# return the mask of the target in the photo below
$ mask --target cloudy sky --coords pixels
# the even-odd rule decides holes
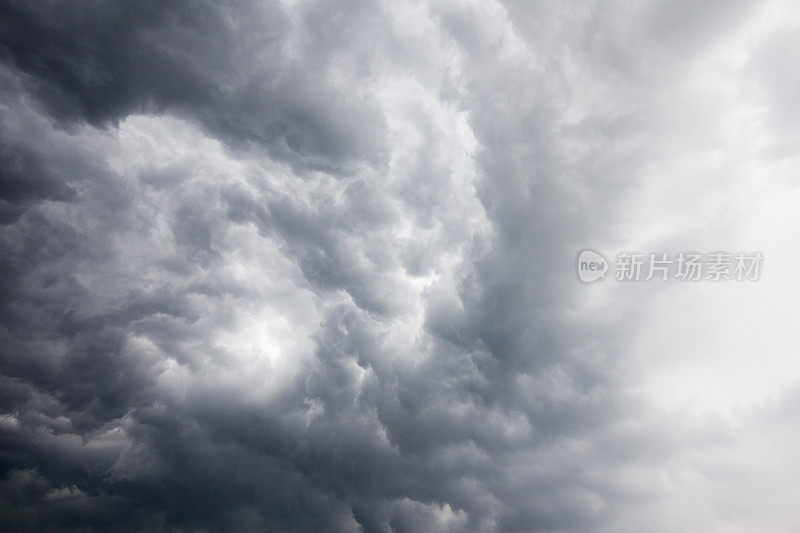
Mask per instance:
[[[331,0],[63,2],[0,2],[0,346],[0,528],[4,531],[537,532],[800,532],[800,276],[800,5],[781,1],[584,2]],[[576,275],[576,256],[587,247],[612,260],[623,250],[659,253],[741,251],[764,254],[758,281],[617,281],[613,275],[586,285]]]

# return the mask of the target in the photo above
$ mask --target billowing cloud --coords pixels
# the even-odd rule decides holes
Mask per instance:
[[[713,328],[714,314],[745,298],[756,310],[787,311],[786,289],[768,281],[743,295],[712,288],[577,282],[573,263],[579,250],[733,246],[779,246],[748,233],[747,204],[756,196],[766,229],[785,226],[792,210],[778,198],[797,198],[791,104],[790,38],[799,18],[781,4],[568,4],[435,1],[406,3],[317,0],[310,2],[2,2],[1,22],[0,198],[2,388],[0,392],[0,511],[3,530],[352,531],[786,531],[798,519],[791,505],[797,489],[791,443],[797,385],[782,378],[799,369],[778,362],[793,341],[788,327],[760,321],[755,330],[779,340],[761,343],[775,371],[747,389],[749,403],[732,410],[729,394],[705,411],[687,400],[704,391],[685,375],[710,368],[738,332]],[[740,488],[763,477],[778,495],[770,502]],[[699,321],[691,326],[675,318],[681,311]],[[762,181],[780,189],[758,194]]]

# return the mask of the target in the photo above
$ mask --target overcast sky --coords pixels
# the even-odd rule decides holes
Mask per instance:
[[[535,532],[800,532],[800,239],[800,6],[792,1],[595,2],[323,0],[66,2],[1,0],[0,6],[0,380],[0,529],[4,531]],[[576,274],[576,256],[588,248],[611,260],[625,250],[659,253],[739,251],[763,253],[762,277],[755,281],[617,281],[614,276],[584,285]]]

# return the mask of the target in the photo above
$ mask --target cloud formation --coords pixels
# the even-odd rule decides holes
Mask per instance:
[[[653,336],[636,345],[634,332],[651,327],[652,303],[673,297],[662,288],[634,287],[627,292],[579,285],[571,268],[581,248],[715,242],[747,181],[717,200],[724,171],[757,164],[776,172],[793,168],[792,77],[782,52],[798,18],[776,16],[780,6],[743,2],[717,10],[709,4],[547,4],[439,1],[406,3],[318,0],[307,2],[3,2],[0,16],[2,72],[0,222],[2,385],[0,392],[0,512],[3,530],[352,531],[745,531],[761,525],[788,531],[796,485],[784,472],[797,470],[784,432],[797,427],[795,388],[730,420],[720,413],[691,414],[664,406],[638,383],[648,372]],[[731,479],[752,480],[767,473],[781,492],[775,513],[760,499],[748,515]],[[707,166],[737,152],[741,158],[699,180],[666,187],[664,177]],[[760,460],[775,445],[787,464]],[[741,156],[755,126],[762,144]],[[703,228],[699,214],[713,202],[717,210]]]

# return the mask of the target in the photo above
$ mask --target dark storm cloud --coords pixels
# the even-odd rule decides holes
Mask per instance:
[[[464,267],[463,278],[427,297],[426,328],[419,343],[393,345],[387,338],[409,308],[409,281],[395,272],[406,250],[394,236],[401,211],[410,212],[424,229],[466,207],[446,203],[459,183],[432,177],[444,173],[437,129],[429,127],[410,185],[401,185],[397,202],[371,173],[348,182],[336,201],[332,181],[305,197],[280,192],[270,176],[202,178],[203,167],[190,161],[135,176],[120,174],[94,158],[106,148],[94,133],[82,134],[93,145],[78,151],[72,134],[53,131],[20,97],[6,127],[18,170],[5,199],[26,208],[6,234],[4,364],[7,424],[3,459],[10,527],[96,527],[401,531],[430,530],[514,530],[575,527],[590,520],[591,510],[569,501],[583,482],[573,459],[549,458],[550,448],[608,408],[610,399],[586,397],[599,382],[560,346],[557,306],[566,289],[555,287],[558,258],[572,244],[562,234],[529,233],[540,221],[559,220],[558,194],[540,161],[537,185],[531,188],[514,151],[523,140],[552,134],[524,118],[541,110],[537,103],[516,118],[500,93],[497,108],[484,107],[482,93],[499,73],[467,55],[474,64],[474,128],[481,143],[481,200],[494,224],[497,241],[492,256]],[[247,13],[206,6],[199,13],[176,5],[93,9],[75,6],[7,6],[4,54],[21,83],[62,126],[113,126],[131,112],[168,112],[191,117],[234,146],[243,140],[260,142],[275,156],[296,165],[336,168],[350,161],[381,162],[381,122],[343,94],[314,85],[314,74],[291,70],[278,61],[289,27],[277,5],[257,24],[259,39],[248,48]],[[273,397],[252,403],[245,399],[257,379],[225,381],[212,376],[183,395],[166,394],[158,386],[167,360],[175,360],[193,376],[240,367],[242,354],[214,339],[235,323],[228,305],[266,307],[274,314],[292,316],[294,302],[255,293],[223,270],[232,260],[228,221],[275,241],[322,304],[313,350]],[[426,253],[435,256],[451,250],[462,228],[445,226],[445,234]],[[528,373],[554,380],[534,392],[517,382]],[[528,462],[567,461],[549,471],[519,469]],[[254,71],[242,56],[255,49],[267,60]],[[537,214],[530,190],[550,200],[550,210]],[[298,274],[276,270],[277,281],[290,281]],[[150,248],[163,237],[171,244],[164,250]],[[338,290],[352,299],[333,304]],[[234,19],[226,33],[222,12]],[[520,85],[537,76],[522,71]],[[311,14],[312,28],[325,16]]]
[[[165,112],[186,113],[233,144],[255,142],[267,148],[273,156],[286,159],[303,168],[311,167],[339,171],[346,170],[359,160],[377,164],[385,159],[382,118],[370,101],[331,88],[326,81],[325,62],[317,62],[312,69],[288,54],[291,26],[279,2],[221,5],[211,2],[144,2],[140,3],[46,2],[4,2],[2,21],[2,52],[4,59],[25,74],[26,85],[52,116],[65,126],[83,120],[100,127],[116,124],[130,113]]]
[[[625,525],[626,510],[662,496],[660,466],[682,453],[711,450],[726,438],[670,416],[656,420],[629,389],[622,342],[642,305],[631,299],[625,311],[588,307],[571,271],[575,251],[588,244],[613,242],[627,194],[636,189],[645,161],[659,157],[649,140],[664,116],[654,102],[680,72],[685,49],[670,40],[641,54],[674,59],[673,69],[651,86],[656,74],[617,48],[637,39],[613,24],[614,9],[527,8],[491,3],[412,5],[319,1],[302,3],[116,2],[2,3],[2,70],[2,289],[0,341],[3,347],[0,428],[0,511],[4,530],[213,530],[417,532],[422,531],[583,531]],[[630,27],[692,20],[686,8],[668,7],[662,16],[643,8],[626,11]],[[695,46],[703,40],[687,22]]]

